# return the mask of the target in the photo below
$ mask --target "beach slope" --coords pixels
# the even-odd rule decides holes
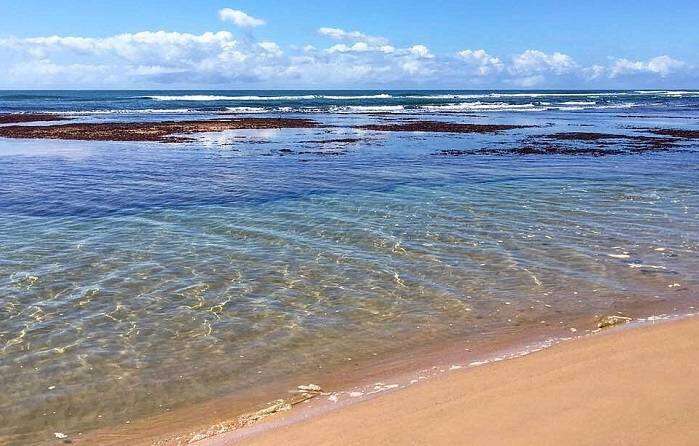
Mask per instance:
[[[458,370],[441,377],[291,425],[275,428],[241,442],[248,445],[428,445],[562,445],[598,445],[602,444],[635,445],[696,445],[699,437],[699,318],[688,319],[627,330],[617,330],[562,344],[528,356],[467,370]],[[223,436],[208,444],[229,444]]]

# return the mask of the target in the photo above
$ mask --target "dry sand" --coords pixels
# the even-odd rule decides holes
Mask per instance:
[[[699,445],[699,317],[634,329],[617,330],[561,344],[531,355],[466,370],[457,370],[438,378],[298,422],[269,429],[242,441],[246,445],[581,445]],[[233,432],[201,443],[209,445],[233,445]]]

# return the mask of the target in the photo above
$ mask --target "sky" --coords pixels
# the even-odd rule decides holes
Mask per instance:
[[[91,0],[0,0],[0,89],[334,89],[514,89],[699,88],[699,9],[695,0],[635,1],[496,0],[366,1],[307,0],[302,2],[271,0],[220,1],[216,0]]]

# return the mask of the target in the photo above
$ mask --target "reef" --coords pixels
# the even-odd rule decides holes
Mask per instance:
[[[24,123],[31,122],[60,121],[67,120],[68,118],[59,115],[46,113],[7,113],[3,114],[0,114],[0,124]]]
[[[305,119],[249,118],[240,119],[144,122],[131,123],[127,122],[113,123],[81,123],[29,126],[8,126],[0,127],[0,137],[28,139],[50,139],[73,140],[102,141],[144,141],[167,142],[191,142],[193,138],[185,135],[206,132],[217,132],[236,129],[268,129],[291,128],[314,128],[319,126],[316,121]]]
[[[373,124],[357,126],[355,128],[366,130],[394,132],[429,132],[452,133],[494,133],[507,130],[532,127],[524,125],[506,125],[484,124],[470,124],[432,121],[415,121],[392,124]]]

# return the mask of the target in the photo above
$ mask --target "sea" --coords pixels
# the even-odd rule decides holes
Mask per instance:
[[[54,113],[75,122],[129,122],[261,117],[308,118],[322,124],[318,128],[237,130],[191,135],[194,140],[169,143],[0,139],[0,445],[51,445],[65,437],[77,444],[132,444],[180,429],[206,426],[280,396],[293,384],[315,383],[330,391],[348,388],[390,363],[394,371],[444,347],[590,332],[598,316],[620,313],[635,317],[693,312],[699,293],[699,139],[681,139],[672,149],[606,155],[556,153],[526,155],[492,151],[540,144],[542,135],[571,132],[637,135],[656,129],[699,130],[699,91],[648,90],[610,91],[351,91],[0,91],[0,113]],[[528,126],[490,134],[372,131],[360,126],[423,121]],[[606,150],[623,141],[584,142]]]

